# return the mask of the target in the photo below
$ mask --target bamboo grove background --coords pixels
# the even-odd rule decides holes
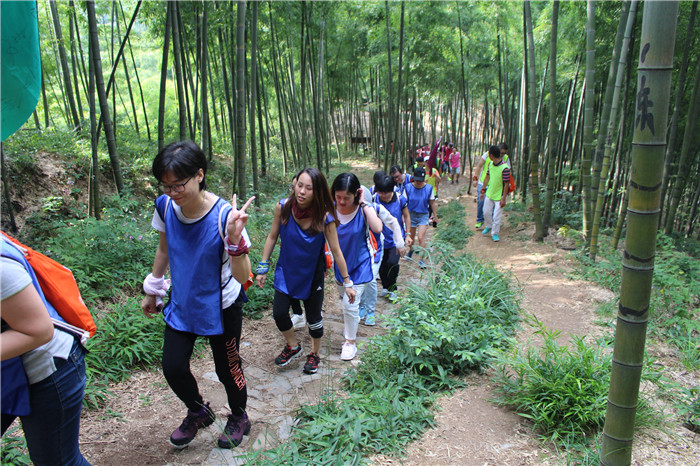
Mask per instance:
[[[109,176],[120,193],[130,181],[119,150],[126,138],[146,138],[162,146],[171,140],[189,138],[198,142],[210,156],[215,153],[232,159],[234,190],[242,197],[258,191],[270,170],[287,172],[309,164],[328,170],[331,163],[354,151],[371,156],[379,168],[408,164],[411,148],[442,138],[460,148],[465,173],[490,144],[508,142],[518,187],[516,197],[531,206],[538,240],[550,233],[552,204],[568,201],[578,217],[591,256],[595,259],[600,231],[613,232],[616,244],[624,233],[630,172],[630,155],[636,101],[634,57],[638,56],[643,2],[295,2],[147,1],[85,2],[37,1],[42,53],[42,97],[26,128],[68,127],[93,143],[93,176],[100,168],[99,157],[109,157]],[[697,142],[698,78],[697,2],[681,2],[677,18],[667,148],[664,157],[659,230],[697,238],[695,227],[700,190]],[[92,176],[90,214],[99,216],[98,177]]]

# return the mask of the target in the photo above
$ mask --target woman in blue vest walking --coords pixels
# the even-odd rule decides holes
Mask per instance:
[[[323,333],[322,306],[324,295],[324,275],[326,268],[324,246],[327,242],[342,276],[341,281],[345,283],[346,300],[356,302],[355,291],[348,275],[345,260],[339,246],[333,203],[326,179],[320,171],[314,168],[305,168],[295,175],[293,190],[289,197],[276,204],[271,229],[265,243],[261,260],[256,271],[256,282],[263,289],[270,266],[270,259],[278,238],[281,238],[279,258],[275,268],[273,314],[277,327],[285,338],[286,344],[274,363],[284,367],[293,359],[301,355],[302,346],[295,336],[289,309],[293,300],[303,300],[312,346],[303,369],[305,373],[312,374],[317,372],[320,361],[319,352]]]
[[[148,317],[163,311],[165,324],[162,366],[164,375],[170,387],[188,408],[187,416],[170,437],[170,443],[177,448],[184,448],[194,439],[199,429],[211,425],[215,418],[214,412],[203,399],[189,365],[195,342],[199,335],[209,338],[218,378],[224,385],[231,411],[225,429],[217,441],[220,448],[236,447],[250,430],[251,424],[246,413],[247,391],[239,354],[239,346],[242,323],[242,306],[246,299],[242,286],[250,277],[251,267],[247,253],[251,243],[245,228],[248,217],[246,210],[253,198],[249,199],[239,211],[236,207],[236,195],[232,205],[206,189],[207,160],[202,150],[192,141],[180,141],[164,147],[153,161],[152,172],[164,194],[157,198],[152,224],[160,236],[152,272],[144,282],[145,297],[141,307]],[[169,301],[163,308],[161,297],[165,297],[170,281],[163,277],[169,267],[173,286]]]
[[[341,360],[352,360],[357,353],[356,338],[359,321],[359,303],[366,284],[374,279],[372,268],[372,253],[377,251],[370,251],[369,240],[369,229],[378,234],[382,232],[384,226],[372,206],[364,201],[363,190],[356,175],[349,173],[343,173],[336,177],[331,188],[331,193],[335,201],[336,215],[339,221],[338,230],[338,238],[341,250],[347,264],[347,273],[338,267],[336,262],[335,277],[343,304],[344,328],[345,342],[342,347]],[[354,302],[341,294],[344,286],[346,290],[348,285],[352,287],[357,295]],[[349,274],[350,284],[346,279]]]

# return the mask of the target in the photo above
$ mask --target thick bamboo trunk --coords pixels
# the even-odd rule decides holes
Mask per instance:
[[[632,154],[632,164],[628,213],[628,230],[623,258],[622,280],[610,385],[600,460],[603,465],[627,465],[631,463],[635,419],[643,361],[656,246],[656,232],[660,207],[660,192],[666,143],[666,135],[678,2],[649,2],[645,4],[641,36],[638,69],[637,102]]]
[[[591,232],[590,249],[590,256],[592,260],[595,260],[598,248],[598,237],[601,224],[603,205],[606,195],[612,147],[612,140],[617,121],[618,108],[626,65],[627,59],[636,13],[637,4],[636,0],[632,0],[629,4],[627,23],[617,65],[617,71],[614,73],[615,77],[615,83],[609,111],[608,123],[608,127],[605,133],[605,150],[603,156],[599,177],[599,185],[596,191],[597,195]],[[615,60],[615,55],[613,55],[613,63]]]

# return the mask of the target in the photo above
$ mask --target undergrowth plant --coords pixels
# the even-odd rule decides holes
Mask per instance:
[[[165,325],[160,315],[149,319],[140,309],[140,299],[131,297],[120,303],[114,304],[111,310],[98,314],[96,321],[98,332],[85,344],[88,351],[85,356],[87,380],[84,403],[87,408],[96,408],[103,404],[109,395],[108,387],[109,383],[121,381],[128,377],[135,368],[148,368],[161,364],[163,335]]]
[[[557,343],[560,332],[548,329],[534,317],[530,320],[536,329],[535,335],[542,339],[541,346],[534,344],[513,347],[510,351],[502,353],[495,363],[496,403],[514,408],[519,415],[532,421],[535,428],[543,438],[562,444],[586,443],[587,438],[602,428],[605,418],[606,401],[610,376],[610,357],[601,346],[587,342],[582,337],[571,337],[571,348]]]

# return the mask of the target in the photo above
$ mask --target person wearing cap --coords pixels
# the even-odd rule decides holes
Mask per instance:
[[[426,245],[425,239],[429,218],[429,206],[433,210],[433,220],[436,224],[438,220],[436,211],[434,190],[432,186],[426,183],[426,173],[425,168],[419,166],[414,170],[412,183],[406,187],[406,195],[408,202],[408,208],[411,222],[410,231],[410,236],[416,243],[424,249]],[[421,258],[418,263],[421,268],[426,268],[425,261]],[[414,250],[411,247],[411,251],[406,256],[411,259]]]

